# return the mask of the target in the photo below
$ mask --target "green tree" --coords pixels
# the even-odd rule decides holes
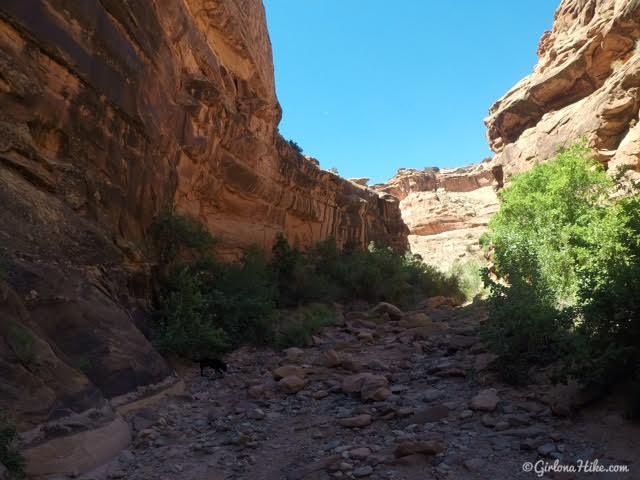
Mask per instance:
[[[586,384],[603,387],[620,380],[637,377],[640,364],[640,300],[640,213],[638,197],[616,200],[615,186],[584,144],[577,144],[561,152],[551,161],[515,178],[510,186],[500,195],[501,209],[490,223],[486,242],[494,249],[495,279],[485,272],[485,280],[491,291],[490,301],[491,313],[484,332],[486,341],[502,358],[503,373],[512,378],[514,369],[523,371],[528,364],[547,362],[563,356],[567,367],[564,374],[578,377]]]

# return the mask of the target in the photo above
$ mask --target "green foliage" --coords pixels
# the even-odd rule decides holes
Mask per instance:
[[[487,242],[494,250],[496,279],[485,274],[485,281],[491,292],[490,300],[491,310],[484,334],[489,346],[501,356],[501,363],[509,370],[526,370],[526,366],[563,358],[565,368],[559,378],[575,377],[592,388],[605,389],[614,383],[634,378],[640,370],[640,200],[636,197],[615,202],[613,184],[585,146],[579,143],[561,152],[552,161],[516,178],[501,195],[501,209],[491,222]],[[505,377],[515,377],[507,371]]]
[[[215,243],[214,239],[200,223],[189,217],[175,213],[171,208],[161,212],[156,218],[150,228],[149,236],[153,253],[160,265],[168,266],[178,261],[191,260],[201,258],[211,251]]]
[[[597,242],[612,235],[606,220],[608,200],[613,184],[599,164],[592,160],[590,150],[580,143],[559,153],[553,161],[536,167],[531,171],[515,178],[511,186],[500,194],[501,208],[490,224],[490,239],[495,249],[495,262],[498,275],[507,279],[514,275],[527,275],[534,262],[542,280],[552,289],[557,304],[575,304],[578,286],[577,268],[597,246]]]
[[[188,266],[180,266],[172,271],[163,287],[162,305],[158,317],[156,329],[156,342],[159,349],[166,353],[194,359],[204,356],[211,356],[224,352],[229,346],[227,335],[217,323],[215,315],[211,308],[212,301],[200,272]]]
[[[575,356],[571,361],[571,373],[581,378],[588,386],[605,388],[610,385],[633,377],[640,378],[640,197],[625,199],[607,209],[606,222],[595,243],[599,247],[593,249],[580,265],[577,271],[579,276],[578,295],[581,316],[576,323],[576,333],[583,339]]]
[[[277,321],[275,337],[275,345],[279,348],[283,349],[295,346],[308,346],[312,344],[312,336],[324,328],[336,322],[336,315],[334,311],[326,305],[320,304],[312,304],[301,308],[293,312],[286,313],[282,313]]]
[[[490,317],[482,331],[482,339],[499,358],[493,363],[505,381],[515,384],[524,384],[528,378],[528,369],[532,364],[545,365],[559,358],[564,353],[568,339],[568,328],[572,317],[568,314],[562,315],[549,300],[549,294],[530,287],[529,281],[522,281],[522,277],[512,276],[512,282],[509,286],[493,281],[485,269],[484,274],[485,281],[491,292],[488,303]]]
[[[303,152],[303,150],[298,143],[292,140],[289,140],[288,143],[296,152],[301,153]]]
[[[25,471],[24,473],[25,462],[24,458],[18,453],[13,448],[14,443],[17,439],[17,432],[14,426],[0,413],[0,464],[4,465],[7,469],[11,478],[16,480],[25,478]]]
[[[273,250],[272,267],[277,281],[279,306],[293,306],[314,301],[342,301],[352,299],[358,299],[370,302],[386,301],[403,305],[409,305],[419,298],[436,295],[461,296],[456,277],[442,273],[436,269],[421,262],[417,257],[398,253],[389,248],[380,248],[372,244],[367,250],[340,250],[333,238],[323,241],[307,252],[302,252],[291,247],[283,236],[279,236]]]
[[[219,355],[243,343],[284,345],[307,344],[312,334],[334,317],[320,306],[300,308],[305,305],[358,298],[372,302],[384,300],[402,305],[432,295],[459,293],[456,279],[422,263],[415,257],[400,254],[389,249],[372,246],[367,250],[341,250],[333,239],[329,239],[304,252],[292,247],[282,234],[277,237],[270,262],[258,249],[252,249],[238,262],[227,263],[219,262],[209,252],[214,240],[191,220],[170,213],[162,215],[151,230],[151,242],[161,267],[159,303],[156,325],[156,343],[163,352],[190,358]],[[277,309],[297,309],[292,321],[284,322],[278,319]]]
[[[463,295],[465,300],[469,301],[484,293],[484,285],[481,273],[484,264],[478,259],[472,258],[464,262],[455,262],[450,271],[450,276],[458,279],[459,287]]]

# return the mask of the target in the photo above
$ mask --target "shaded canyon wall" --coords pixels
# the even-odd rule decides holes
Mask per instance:
[[[372,241],[401,248],[406,245],[406,228],[400,216],[398,201],[319,169],[316,163],[295,151],[277,132],[281,111],[275,93],[271,46],[260,0],[161,0],[157,2],[113,0],[6,0],[0,3],[0,246],[5,258],[6,282],[0,281],[0,409],[8,412],[24,435],[33,474],[64,472],[69,465],[86,470],[86,457],[101,462],[127,443],[129,432],[117,414],[128,404],[180,385],[178,380],[144,335],[149,333],[150,266],[144,256],[145,233],[158,212],[169,205],[200,220],[220,241],[220,254],[233,258],[253,243],[269,250],[277,232],[284,232],[293,244],[303,248],[330,236],[364,246]]]

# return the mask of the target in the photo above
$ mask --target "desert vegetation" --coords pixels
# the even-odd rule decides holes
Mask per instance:
[[[411,255],[371,244],[368,249],[339,248],[335,240],[330,238],[305,251],[292,247],[283,235],[278,236],[269,258],[257,248],[250,249],[240,261],[228,263],[217,260],[214,253],[215,241],[197,221],[168,210],[157,217],[150,231],[150,250],[158,262],[159,294],[156,316],[156,343],[163,352],[190,358],[222,353],[245,343],[274,345],[280,347],[308,344],[315,331],[334,322],[336,317],[332,302],[363,301],[371,304],[385,300],[405,307],[429,296],[444,295],[462,298],[464,295],[455,276],[442,273]]]
[[[501,210],[491,221],[486,243],[492,250],[495,263],[494,275],[485,269],[484,277],[489,290],[490,318],[484,330],[485,340],[499,357],[497,365],[505,379],[515,382],[526,382],[528,369],[532,365],[559,364],[558,379],[576,378],[592,390],[604,392],[620,382],[631,384],[629,413],[637,416],[639,399],[637,384],[640,372],[640,198],[636,196],[618,198],[614,183],[582,142],[559,152],[553,160],[517,177],[501,195]]]
[[[18,435],[16,430],[12,423],[7,420],[4,415],[0,411],[0,465],[4,465],[11,479],[17,480],[25,478],[25,474],[24,470],[25,464],[24,458],[15,450],[14,443],[17,439]]]

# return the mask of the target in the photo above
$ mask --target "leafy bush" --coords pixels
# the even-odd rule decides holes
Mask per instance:
[[[228,336],[217,323],[214,313],[211,308],[212,300],[200,273],[188,266],[182,266],[173,270],[172,274],[167,278],[164,288],[161,309],[158,313],[158,318],[156,330],[156,342],[159,349],[166,353],[194,359],[222,353],[229,348]]]
[[[291,248],[283,236],[279,236],[273,250],[272,267],[277,281],[279,306],[292,306],[315,301],[343,301],[353,299],[358,299],[370,302],[386,301],[403,305],[408,305],[425,296],[443,295],[461,297],[461,293],[456,277],[442,273],[435,268],[427,265],[414,256],[396,252],[389,248],[383,248],[372,245],[366,250],[340,250],[333,238],[325,240],[306,252]]]
[[[484,287],[483,279],[481,273],[483,266],[482,262],[478,259],[473,258],[463,262],[457,262],[451,267],[450,276],[458,279],[459,287],[463,295],[465,300],[469,301],[474,299],[479,295],[483,293]]]
[[[500,277],[525,276],[529,274],[532,261],[539,271],[539,277],[551,288],[557,304],[573,304],[576,300],[578,285],[577,270],[598,247],[597,241],[613,237],[612,227],[607,221],[608,198],[614,185],[600,165],[591,159],[591,151],[582,144],[577,144],[558,154],[555,159],[515,178],[510,186],[500,194],[501,208],[490,223],[490,239],[495,251],[496,269]]]
[[[579,279],[578,294],[581,315],[576,326],[576,333],[582,337],[575,358],[571,359],[570,373],[578,376],[589,386],[602,388],[630,378],[640,381],[640,197],[626,199],[608,208],[604,226],[595,239],[593,248],[578,270]]]
[[[239,262],[227,263],[219,262],[210,253],[214,241],[203,229],[189,220],[170,212],[158,217],[158,224],[151,227],[151,241],[161,266],[160,291],[156,325],[156,341],[161,351],[190,358],[218,355],[243,343],[287,345],[308,343],[313,332],[325,325],[332,316],[319,306],[301,308],[308,304],[357,299],[375,302],[383,300],[401,304],[408,304],[425,296],[459,294],[457,280],[423,264],[415,257],[372,246],[367,250],[341,250],[333,239],[329,239],[304,252],[291,247],[283,235],[277,237],[270,262],[258,249],[252,249]],[[298,309],[293,322],[281,322],[275,309]]]
[[[13,449],[13,445],[17,438],[17,432],[14,426],[0,413],[0,463],[6,467],[10,475],[10,478],[17,479],[21,479],[25,478],[25,474],[24,469],[25,465],[25,461],[23,457]]]
[[[293,312],[282,312],[277,322],[275,337],[275,345],[282,349],[294,346],[308,346],[312,344],[312,336],[325,327],[335,323],[336,315],[334,311],[326,305],[320,304],[313,304],[308,306],[302,307]]]
[[[615,382],[637,378],[640,364],[640,202],[637,197],[615,202],[613,183],[582,143],[560,152],[552,161],[514,179],[511,186],[501,194],[501,210],[490,223],[488,241],[494,250],[496,280],[484,275],[491,292],[491,310],[485,333],[488,343],[502,357],[502,363],[514,369],[563,357],[566,368],[560,377],[575,376],[588,386],[604,389]]]
[[[160,265],[168,266],[179,260],[192,260],[200,258],[210,253],[215,243],[214,239],[204,227],[197,221],[187,216],[177,214],[173,209],[168,209],[161,212],[155,219],[150,228],[149,236],[152,252]]]

